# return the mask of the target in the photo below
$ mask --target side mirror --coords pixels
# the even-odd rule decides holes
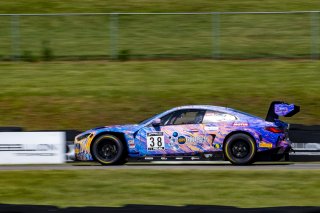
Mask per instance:
[[[151,124],[152,124],[152,126],[156,127],[160,126],[161,122],[161,119],[159,118],[157,118],[153,120]]]

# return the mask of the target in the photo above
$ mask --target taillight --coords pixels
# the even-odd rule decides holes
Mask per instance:
[[[284,130],[276,127],[272,127],[271,126],[264,128],[268,131],[275,133],[284,133]]]

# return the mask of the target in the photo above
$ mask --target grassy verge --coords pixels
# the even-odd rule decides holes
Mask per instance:
[[[295,103],[302,106],[300,113],[291,118],[284,119],[293,123],[318,124],[319,120],[320,62],[302,61],[181,61],[120,62],[100,62],[21,63],[0,63],[0,83],[1,87],[0,94],[0,126],[12,125],[25,127],[29,129],[54,129],[71,128],[86,129],[94,126],[137,122],[154,114],[175,106],[193,104],[206,104],[228,106],[264,117],[271,101],[276,100],[282,100]]]
[[[1,203],[26,204],[69,206],[120,206],[128,204],[184,205],[188,204],[207,205],[222,205],[244,207],[298,206],[314,206],[320,198],[318,191],[320,186],[318,181],[319,171],[238,171],[162,171],[118,170],[106,170],[104,171],[20,171],[1,172],[0,187],[0,197]]]

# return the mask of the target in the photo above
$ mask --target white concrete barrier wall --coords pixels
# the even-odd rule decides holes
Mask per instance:
[[[65,136],[65,132],[0,132],[0,164],[59,164],[65,162],[65,143],[66,145]]]

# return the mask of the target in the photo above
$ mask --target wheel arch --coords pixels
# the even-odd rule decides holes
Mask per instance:
[[[223,142],[223,149],[224,151],[226,141],[233,135],[241,133],[241,134],[245,134],[249,136],[250,137],[255,141],[255,145],[257,148],[257,141],[255,137],[250,133],[246,131],[240,130],[236,130],[238,131],[233,131],[228,134],[225,138]]]
[[[257,143],[258,143],[260,138],[258,138],[254,137],[254,134],[250,132],[241,130],[235,130],[237,131],[233,131],[228,134],[225,138],[223,142],[223,156],[224,160],[230,160],[226,155],[226,147],[225,145],[230,137],[237,134],[242,134],[246,135],[252,139],[254,143],[255,148],[255,152],[256,154],[258,150],[258,146]],[[253,158],[252,162],[256,161]]]
[[[102,131],[104,132],[101,132],[94,136],[91,141],[90,148],[90,153],[92,153],[92,147],[94,143],[94,141],[98,138],[103,135],[111,135],[116,137],[120,140],[124,147],[124,149],[127,155],[128,151],[128,148],[125,137],[124,133],[118,132],[106,131]],[[94,156],[92,154],[92,158],[96,160]]]

